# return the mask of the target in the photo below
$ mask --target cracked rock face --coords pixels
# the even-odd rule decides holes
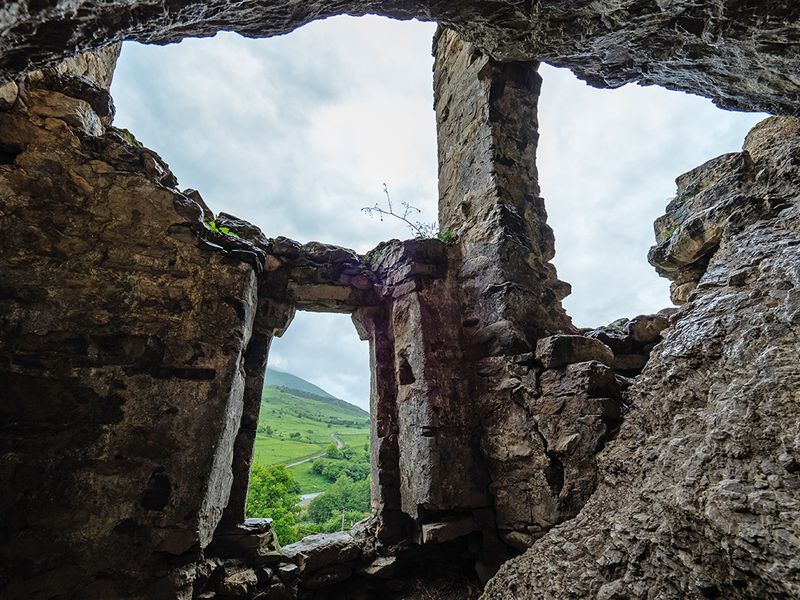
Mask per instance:
[[[800,595],[799,529],[800,517],[797,495],[800,484],[800,338],[800,207],[798,150],[800,146],[800,123],[795,119],[771,118],[758,125],[748,137],[742,155],[717,159],[680,179],[679,203],[695,217],[703,215],[706,227],[718,232],[716,244],[707,256],[693,291],[627,396],[632,407],[617,438],[599,458],[601,484],[577,517],[551,530],[525,554],[508,562],[486,588],[484,599],[541,598],[788,598]],[[749,165],[744,177],[741,164]]]
[[[0,81],[87,50],[126,40],[163,44],[189,37],[210,36],[221,30],[233,30],[249,37],[267,37],[286,33],[311,21],[341,14],[355,15],[376,14],[402,19],[435,20],[454,29],[499,60],[541,60],[570,69],[593,86],[615,88],[630,82],[659,85],[712,98],[719,106],[740,110],[757,110],[780,114],[800,114],[800,45],[800,6],[793,0],[711,0],[703,2],[688,0],[541,0],[534,2],[467,0],[433,3],[420,0],[339,0],[332,2],[317,0],[256,2],[190,1],[177,3],[154,0],[95,2],[45,3],[29,0],[5,4],[0,10]]]

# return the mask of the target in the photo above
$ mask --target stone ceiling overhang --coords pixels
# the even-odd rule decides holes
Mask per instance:
[[[706,96],[725,109],[762,111],[778,114],[800,114],[800,5],[793,0],[553,0],[464,0],[460,1],[376,0],[247,0],[237,1],[113,0],[101,3],[84,1],[46,3],[27,1],[5,3],[0,10],[0,81],[78,53],[126,40],[165,45],[189,37],[212,36],[220,31],[235,31],[247,37],[261,38],[284,34],[312,21],[342,14],[355,15],[376,14],[401,19],[435,20],[454,29],[499,60],[541,60],[560,67],[566,67],[595,87],[616,88],[632,81]]]

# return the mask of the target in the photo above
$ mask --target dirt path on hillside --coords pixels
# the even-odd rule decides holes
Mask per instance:
[[[322,452],[306,458],[292,463],[286,464],[286,468],[290,468],[316,459],[325,456],[326,452]],[[336,433],[331,433],[330,436],[336,444],[337,449],[341,450],[345,445]]]

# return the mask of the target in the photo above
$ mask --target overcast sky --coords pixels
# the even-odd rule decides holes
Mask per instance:
[[[420,221],[435,221],[437,199],[435,125],[433,109],[431,40],[435,25],[415,22],[396,22],[385,19],[340,17],[311,24],[287,36],[255,41],[229,34],[162,47],[125,43],[111,89],[117,106],[116,126],[129,128],[143,144],[157,151],[173,169],[182,188],[197,188],[215,212],[229,212],[260,226],[268,237],[284,235],[302,242],[317,240],[365,252],[384,239],[413,237],[399,222],[371,220],[359,210],[382,200],[382,183],[387,182],[394,201],[408,201],[422,210]],[[652,225],[674,193],[676,176],[722,153],[739,150],[746,133],[763,115],[723,112],[704,99],[662,89],[630,86],[614,91],[590,89],[568,71],[542,66],[544,82],[540,108],[539,172],[542,191],[555,234],[559,277],[574,287],[564,304],[578,326],[592,326],[669,307],[668,285],[646,262],[647,249],[654,242]],[[367,343],[359,341],[348,316],[299,313],[283,338],[274,341],[269,364],[309,380],[341,398],[368,408],[369,379]]]

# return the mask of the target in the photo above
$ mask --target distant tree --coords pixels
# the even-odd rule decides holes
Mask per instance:
[[[299,432],[291,432],[289,436],[290,439],[300,439],[301,437],[301,433]]]
[[[360,513],[362,519],[370,515],[370,487],[369,478],[355,483],[346,476],[342,476],[322,494],[313,499],[307,511],[307,516],[309,521],[316,523],[320,526],[335,517],[340,518],[344,511],[346,521],[348,513]]]
[[[287,544],[296,541],[296,528],[300,511],[300,486],[284,465],[274,465],[266,467],[254,463],[251,471],[250,484],[247,501],[247,516],[253,518],[273,518],[273,528],[281,544]]]

